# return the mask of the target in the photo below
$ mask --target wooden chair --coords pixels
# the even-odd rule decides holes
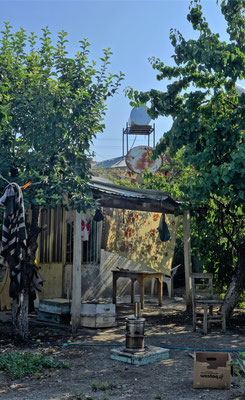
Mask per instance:
[[[199,320],[203,323],[203,330],[204,334],[206,334],[212,323],[218,323],[222,325],[222,329],[225,333],[226,329],[226,318],[225,313],[226,312],[222,311],[223,300],[214,298],[213,295],[213,275],[208,273],[195,273],[191,274],[192,286],[192,294],[193,316],[193,331],[196,331],[196,326]]]

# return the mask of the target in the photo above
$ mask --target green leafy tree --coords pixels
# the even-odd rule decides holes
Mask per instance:
[[[198,207],[192,206],[192,224],[191,222],[192,253],[193,263],[192,268],[194,272],[201,272],[201,270],[213,273],[215,286],[220,292],[228,287],[231,281],[231,274],[237,261],[232,246],[224,235],[222,229],[219,218],[219,214],[214,209],[215,204],[211,201]],[[164,162],[160,171],[153,173],[149,171],[145,171],[144,176],[144,186],[152,189],[166,191],[172,195],[177,200],[183,202],[181,207],[185,206],[186,201],[190,199],[185,191],[189,180],[194,178],[195,174],[193,167],[184,166],[182,158],[182,152],[180,151],[175,155],[174,162]],[[183,247],[183,231],[179,229],[177,237],[174,259],[175,264],[183,263],[184,258]]]
[[[48,26],[44,29],[40,39],[33,33],[28,37],[23,29],[13,33],[11,25],[7,22],[1,34],[0,47],[0,172],[4,178],[22,185],[29,181],[33,183],[24,193],[25,207],[32,210],[32,218],[29,229],[27,244],[27,263],[33,265],[37,244],[37,238],[39,233],[38,218],[40,208],[56,207],[64,205],[64,196],[67,195],[69,206],[80,211],[93,206],[93,201],[88,184],[90,177],[90,147],[94,137],[104,129],[103,121],[106,110],[106,103],[109,96],[113,96],[117,91],[124,74],[115,75],[109,72],[111,53],[110,49],[103,50],[98,67],[94,61],[90,59],[89,42],[85,39],[80,42],[79,50],[73,58],[67,55],[67,33],[63,31],[58,34],[57,44],[53,44]],[[0,183],[2,190],[6,184],[2,179]],[[25,295],[28,296],[28,288]],[[26,327],[22,333],[26,333]]]
[[[174,66],[167,66],[158,58],[151,58],[152,67],[157,71],[157,80],[170,79],[166,92],[152,90],[142,93],[129,89],[128,94],[136,104],[150,102],[149,114],[153,119],[162,116],[170,116],[174,119],[171,129],[165,133],[157,149],[158,154],[168,148],[172,157],[181,149],[184,166],[193,168],[193,174],[183,186],[185,198],[194,210],[202,209],[204,217],[206,211],[211,215],[214,223],[218,224],[219,231],[226,240],[226,246],[232,247],[233,261],[230,266],[231,281],[225,297],[225,307],[228,317],[237,303],[241,293],[245,286],[245,233],[244,222],[245,200],[245,143],[244,139],[245,125],[245,94],[239,94],[235,86],[236,82],[245,78],[245,0],[225,0],[220,2],[221,11],[226,21],[229,41],[221,41],[218,33],[212,32],[203,14],[200,0],[193,0],[190,4],[190,9],[187,18],[198,35],[197,39],[186,40],[181,33],[175,30],[171,30],[170,39],[174,49]]]

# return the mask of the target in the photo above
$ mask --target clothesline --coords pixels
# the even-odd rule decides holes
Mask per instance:
[[[2,179],[9,184],[10,182],[6,179],[0,174],[0,178]]]
[[[44,182],[39,181],[41,182],[37,182],[33,183],[29,181],[25,184],[26,185],[20,186],[20,188],[25,190],[27,187],[33,185],[37,185],[42,183]],[[2,174],[0,174],[0,178],[2,179],[9,184],[13,183],[14,182],[9,182],[7,179],[2,176]]]

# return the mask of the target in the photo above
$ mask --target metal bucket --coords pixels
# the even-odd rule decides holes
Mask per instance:
[[[144,350],[144,336],[139,336],[141,335],[135,336],[133,336],[126,334],[126,349],[135,350]]]
[[[130,317],[126,319],[126,348],[133,349],[144,349],[144,327],[145,319],[143,318]]]
[[[144,327],[145,319],[143,318],[130,317],[126,319],[126,333],[130,335],[139,335],[143,336],[144,334]]]

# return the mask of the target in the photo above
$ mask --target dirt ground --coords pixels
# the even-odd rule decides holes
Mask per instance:
[[[48,347],[34,345],[30,343],[17,343],[12,341],[10,335],[11,329],[10,316],[5,313],[0,314],[0,352],[16,350],[21,351],[38,351],[50,355],[55,359],[64,360],[70,362],[70,369],[47,370],[40,376],[31,376],[13,381],[4,372],[0,372],[0,400],[30,400],[61,400],[65,399],[88,400],[151,400],[155,399],[174,400],[210,399],[215,400],[244,400],[241,389],[235,377],[232,377],[232,385],[230,390],[201,389],[193,389],[193,348],[204,349],[245,349],[245,313],[237,309],[228,325],[226,335],[217,326],[207,335],[202,334],[201,328],[193,333],[191,316],[185,310],[185,305],[183,301],[164,298],[163,306],[159,308],[153,300],[147,300],[142,316],[146,318],[145,333],[145,344],[149,346],[183,347],[187,350],[180,350],[170,349],[170,355],[168,359],[142,366],[137,366],[110,359],[112,348],[116,348],[117,344],[125,342],[125,318],[133,315],[133,307],[129,304],[118,304],[117,309],[117,327],[98,330],[81,328],[76,336],[72,338],[70,325],[54,325],[37,322],[35,318],[31,318],[30,327],[31,338],[38,340],[42,343],[51,343]],[[72,341],[69,346],[55,346],[55,345]],[[231,356],[234,361],[238,353],[232,352]]]

